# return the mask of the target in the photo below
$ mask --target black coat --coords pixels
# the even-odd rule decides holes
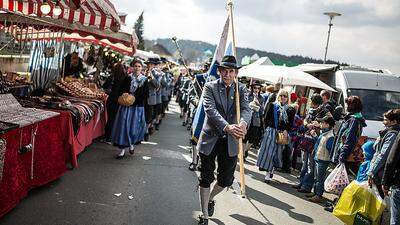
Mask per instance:
[[[119,88],[119,90],[118,97],[122,95],[124,93],[129,93],[134,95],[135,97],[135,102],[133,105],[133,106],[144,107],[144,105],[147,101],[148,95],[148,82],[146,81],[144,81],[142,85],[137,88],[134,93],[130,93],[130,88],[132,80],[132,77],[128,76],[123,80],[120,90]]]
[[[281,131],[285,130],[289,132],[292,129],[294,121],[295,113],[295,109],[292,107],[288,107],[287,112],[288,118],[288,122],[285,122],[281,120],[278,121],[278,127],[275,126],[275,121],[274,104],[277,104],[274,102],[270,102],[266,107],[266,111],[264,114],[264,121],[265,127],[271,127],[277,129]],[[278,111],[278,116],[279,118],[280,114]]]

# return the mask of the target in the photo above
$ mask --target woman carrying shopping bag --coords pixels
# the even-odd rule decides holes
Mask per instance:
[[[362,112],[363,106],[361,100],[358,96],[350,96],[345,100],[347,111],[348,113],[344,117],[344,119],[341,124],[335,137],[334,147],[332,153],[333,153],[331,158],[334,164],[342,164],[346,165],[348,160],[349,155],[353,152],[355,148],[362,133],[363,127],[367,127],[366,126],[365,120],[361,112]],[[333,203],[324,208],[327,211],[332,212],[335,203]]]

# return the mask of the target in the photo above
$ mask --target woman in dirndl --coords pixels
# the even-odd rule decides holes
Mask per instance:
[[[244,157],[247,158],[250,147],[257,148],[259,145],[263,135],[263,124],[262,117],[263,119],[264,100],[261,94],[261,83],[258,81],[254,81],[251,86],[251,91],[248,97],[250,103],[250,107],[252,110],[252,117],[250,125],[248,131],[244,140],[243,141],[245,144],[245,152]]]
[[[272,180],[274,167],[278,168],[282,168],[282,152],[285,145],[277,144],[277,138],[278,132],[283,132],[287,136],[292,127],[294,119],[295,114],[295,110],[289,105],[288,96],[288,92],[282,89],[278,93],[277,98],[275,102],[268,103],[265,109],[264,118],[264,123],[266,127],[263,138],[260,148],[257,163],[257,165],[261,171],[266,171],[265,182],[269,183]]]
[[[112,132],[112,143],[119,148],[120,151],[116,158],[121,159],[123,158],[127,149],[129,149],[129,153],[133,156],[135,145],[143,141],[146,130],[146,125],[144,109],[144,103],[146,102],[148,89],[147,86],[146,77],[141,73],[143,66],[141,61],[134,61],[133,66],[133,73],[127,76],[120,91],[120,96],[124,93],[129,93],[135,95],[135,103],[131,106],[126,106],[120,105],[117,113]]]

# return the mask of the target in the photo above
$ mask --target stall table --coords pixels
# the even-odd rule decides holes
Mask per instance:
[[[4,161],[1,161],[3,169],[0,183],[0,218],[15,207],[28,193],[30,189],[43,185],[60,177],[66,172],[65,156],[63,138],[60,128],[61,120],[61,116],[56,116],[30,125],[15,129],[0,135],[0,138],[6,141],[6,148],[4,154]],[[32,142],[32,134],[36,129],[36,137],[34,140],[34,149],[25,153],[19,153],[20,148]],[[32,161],[32,152],[34,156]],[[33,161],[33,170],[31,168]]]
[[[82,121],[79,127],[79,130],[75,136],[72,123],[72,118],[71,114],[67,111],[61,110],[53,110],[60,113],[61,120],[63,125],[60,130],[64,138],[63,140],[65,148],[66,158],[67,162],[72,164],[74,168],[78,167],[77,157],[85,148],[93,143],[93,140],[104,135],[105,127],[107,119],[106,111],[104,110],[103,112],[97,111],[94,117],[87,123]]]

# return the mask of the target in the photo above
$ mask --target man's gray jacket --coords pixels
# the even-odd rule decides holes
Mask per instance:
[[[157,104],[157,94],[161,84],[160,83],[160,77],[161,75],[154,69],[151,71],[153,78],[148,81],[149,83],[149,90],[148,101],[148,105],[152,106]]]
[[[207,155],[211,153],[218,139],[227,136],[228,140],[228,152],[230,157],[237,156],[238,154],[238,140],[232,136],[227,134],[224,130],[225,127],[230,124],[236,124],[236,115],[235,92],[235,86],[234,82],[230,87],[228,98],[225,85],[221,79],[219,79],[205,84],[203,91],[204,106],[205,114],[206,114],[202,130],[198,142],[197,147],[200,153]],[[240,107],[241,122],[243,121],[249,124],[251,119],[251,110],[249,106],[247,90],[244,84],[239,83]]]

